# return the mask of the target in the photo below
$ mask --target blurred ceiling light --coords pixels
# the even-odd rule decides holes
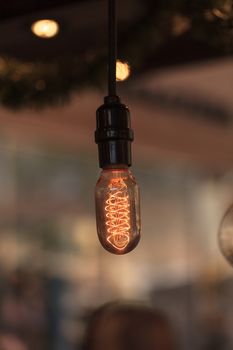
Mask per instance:
[[[116,65],[116,80],[119,81],[123,81],[127,79],[129,77],[130,73],[130,67],[128,63],[127,62],[123,62],[119,60],[117,60]]]
[[[212,11],[212,12],[214,16],[219,18],[223,20],[227,20],[229,17],[230,16],[226,13],[225,13],[222,11],[216,8],[215,7]]]
[[[181,35],[186,32],[191,28],[191,22],[189,18],[185,16],[177,14],[177,15],[174,16],[173,21],[173,26],[172,31],[174,36],[178,36]]]
[[[231,19],[233,15],[233,9],[232,0],[228,0],[230,1],[225,1],[225,3],[220,7],[222,8],[216,8],[210,9],[205,12],[205,16],[208,21],[212,21],[216,18],[226,21]]]
[[[55,36],[59,31],[59,25],[56,21],[49,19],[42,19],[44,20],[39,20],[33,23],[31,27],[32,32],[37,36],[43,38],[51,38]]]

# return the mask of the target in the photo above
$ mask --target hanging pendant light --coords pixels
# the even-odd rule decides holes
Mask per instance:
[[[233,204],[227,211],[224,216],[221,222],[218,235],[218,240],[220,249],[223,255],[230,265],[233,266]]]
[[[95,134],[95,141],[98,145],[99,161],[99,165],[102,170],[95,189],[96,219],[98,236],[101,244],[109,252],[120,255],[127,253],[134,249],[137,245],[140,239],[140,201],[139,188],[134,177],[129,169],[131,165],[131,144],[133,140],[133,132],[131,128],[130,115],[128,108],[122,103],[116,93],[116,7],[115,0],[108,0],[109,14],[109,52],[108,75],[108,94],[104,99],[104,104],[97,109],[96,116],[97,127]]]

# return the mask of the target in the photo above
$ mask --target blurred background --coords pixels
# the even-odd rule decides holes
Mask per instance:
[[[118,59],[125,64],[119,65],[118,90],[122,100],[130,109],[135,138],[133,146],[133,171],[141,188],[142,206],[142,238],[138,247],[128,255],[118,257],[105,252],[98,242],[95,225],[94,186],[99,175],[97,148],[94,143],[95,111],[101,104],[106,93],[107,63],[107,1],[97,0],[39,0],[9,0],[1,3],[0,26],[0,281],[0,350],[51,350],[80,349],[88,314],[97,307],[112,300],[135,300],[143,302],[166,313],[174,326],[180,349],[199,350],[233,350],[233,308],[232,303],[233,273],[219,252],[217,241],[218,226],[225,211],[233,201],[233,0],[157,0],[118,0],[119,35],[118,40]],[[35,22],[44,19],[55,20],[39,27],[35,27]]]

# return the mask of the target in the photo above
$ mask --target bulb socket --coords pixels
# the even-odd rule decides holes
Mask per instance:
[[[104,102],[104,104],[99,107],[96,112],[96,123],[97,125],[95,133],[95,141],[98,145],[99,163],[100,168],[104,168],[113,167],[119,164],[131,167],[131,143],[134,137],[131,127],[130,114],[129,110],[123,103],[122,105],[118,96],[106,96]]]

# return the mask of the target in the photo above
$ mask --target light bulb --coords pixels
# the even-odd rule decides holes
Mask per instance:
[[[54,37],[59,31],[59,25],[55,20],[49,19],[44,19],[36,21],[32,24],[31,29],[34,34],[39,37],[47,39],[50,38]]]
[[[219,231],[218,238],[220,249],[222,253],[228,262],[233,266],[233,204],[227,211],[222,220]]]
[[[139,188],[131,172],[126,167],[121,169],[106,169],[102,170],[100,177],[96,185],[95,194],[97,231],[100,242],[105,249],[111,253],[119,255],[127,253],[134,249],[137,245],[140,239],[140,209]]]
[[[98,145],[99,161],[99,166],[103,169],[96,185],[95,195],[96,207],[96,211],[97,231],[100,242],[105,249],[111,253],[121,255],[129,252],[135,248],[140,239],[140,215],[139,188],[132,174],[129,169],[131,165],[131,145],[134,136],[131,128],[130,115],[129,109],[125,105],[121,103],[118,96],[107,96],[104,100],[104,104],[97,109],[96,116],[97,127],[95,133],[95,140]]]
[[[127,62],[123,62],[119,60],[117,60],[116,65],[116,80],[119,81],[123,81],[127,79],[129,77],[130,73],[130,67],[128,63]]]

